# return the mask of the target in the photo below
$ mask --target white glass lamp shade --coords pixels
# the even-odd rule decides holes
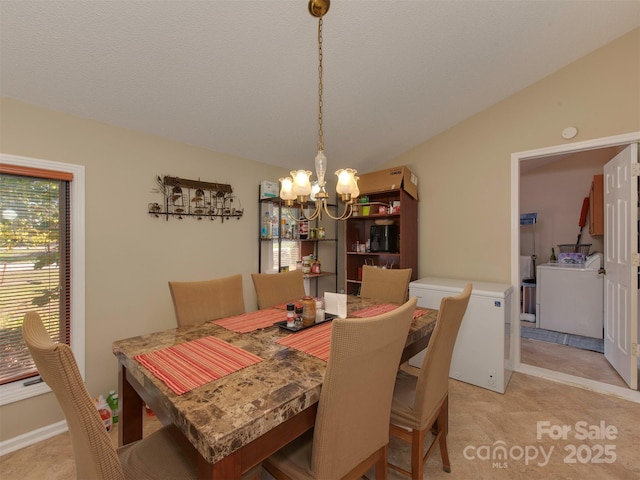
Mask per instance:
[[[335,172],[338,177],[336,188],[336,192],[340,195],[349,195],[353,192],[354,177],[356,170],[349,168],[345,169],[341,169]]]
[[[280,197],[283,200],[295,200],[296,197],[293,192],[293,179],[290,177],[284,177],[279,179],[281,184]]]
[[[297,197],[306,197],[310,195],[311,191],[311,186],[309,178],[312,172],[307,170],[299,170],[295,171],[290,171],[293,178],[293,186],[292,190],[294,195]]]
[[[351,198],[352,200],[358,197],[360,193],[358,185],[359,176],[354,176],[353,178],[353,182],[351,188]]]
[[[312,184],[312,188],[310,196],[310,199],[313,201],[317,200],[316,199],[316,194],[320,192],[322,190],[318,182],[313,182]]]

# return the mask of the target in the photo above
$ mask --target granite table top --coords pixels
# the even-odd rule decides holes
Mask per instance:
[[[277,340],[292,333],[274,326],[253,332],[240,334],[208,322],[201,325],[176,328],[113,342],[113,352],[127,372],[135,378],[145,391],[145,399],[155,411],[159,411],[179,429],[208,463],[213,464],[302,411],[317,403],[327,363],[300,351],[278,344]],[[163,382],[134,359],[137,355],[197,339],[206,336],[214,336],[260,357],[264,360],[180,395],[174,394]],[[406,346],[431,335],[437,315],[437,310],[427,310],[427,313],[413,320]],[[348,313],[376,304],[365,299],[349,296]]]

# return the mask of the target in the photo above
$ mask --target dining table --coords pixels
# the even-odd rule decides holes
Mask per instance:
[[[286,311],[280,307],[245,313],[235,317],[210,321],[199,325],[180,327],[115,341],[112,350],[118,361],[118,381],[120,405],[118,439],[120,446],[142,439],[144,403],[151,409],[163,425],[173,425],[184,448],[195,449],[198,460],[198,479],[240,479],[243,474],[285,445],[314,426],[317,407],[330,349],[331,320],[293,333],[276,323],[286,320]],[[402,364],[427,346],[437,318],[437,309],[416,308],[401,359]],[[389,311],[397,306],[348,295],[347,317],[365,317]]]

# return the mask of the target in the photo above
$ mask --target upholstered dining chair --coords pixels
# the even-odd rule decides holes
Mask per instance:
[[[408,288],[412,272],[412,268],[402,269],[384,269],[366,265],[362,269],[362,281],[361,285],[360,296],[364,298],[372,298],[384,302],[388,302],[396,304],[401,304],[405,302],[408,296]]]
[[[141,440],[116,449],[113,444],[93,401],[84,384],[71,349],[67,344],[53,343],[37,312],[29,312],[25,315],[22,334],[40,375],[53,391],[65,415],[72,442],[78,479],[123,480],[159,479],[163,480],[196,479],[198,462],[195,450],[187,451],[175,440],[179,434],[173,427],[163,427]],[[261,468],[256,465],[242,479],[257,479]]]
[[[442,298],[436,322],[418,376],[411,375],[403,370],[399,370],[396,379],[391,412],[390,435],[411,444],[411,473],[395,465],[389,464],[390,468],[409,476],[414,480],[423,478],[424,464],[431,454],[435,445],[439,442],[444,471],[451,472],[446,440],[448,425],[448,383],[451,360],[456,338],[472,292],[472,284],[467,284],[460,295]],[[429,430],[434,434],[434,439],[423,457],[425,434]]]
[[[245,313],[242,279],[241,273],[230,276],[211,280],[186,282],[168,282],[173,302],[178,326],[195,325],[203,323],[207,321]]]
[[[252,278],[258,302],[258,308],[263,309],[268,308],[288,302],[296,301],[305,295],[304,280],[302,270],[297,269],[291,271],[272,274],[252,273]]]
[[[363,319],[334,319],[331,331],[331,348],[320,396],[314,428],[281,449],[263,462],[263,467],[276,479],[301,480],[358,479],[375,464],[376,479],[386,479],[387,446],[389,441],[388,423],[393,385],[403,348],[406,341],[416,302],[414,298],[389,313]]]

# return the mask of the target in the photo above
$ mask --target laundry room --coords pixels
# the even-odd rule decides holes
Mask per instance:
[[[621,151],[624,147],[611,147],[535,159],[520,163],[520,218],[521,338],[573,347],[600,354],[604,353],[603,338],[603,276],[604,231],[603,166]],[[567,358],[573,354],[573,349],[564,349],[562,354]]]
[[[624,382],[604,357],[603,326],[604,319],[603,256],[605,247],[604,208],[602,177],[605,165],[623,150],[625,146],[616,146],[533,159],[520,163],[520,325],[522,348],[522,362],[571,374],[578,372],[586,378],[622,386]],[[550,351],[553,355],[543,359]]]

